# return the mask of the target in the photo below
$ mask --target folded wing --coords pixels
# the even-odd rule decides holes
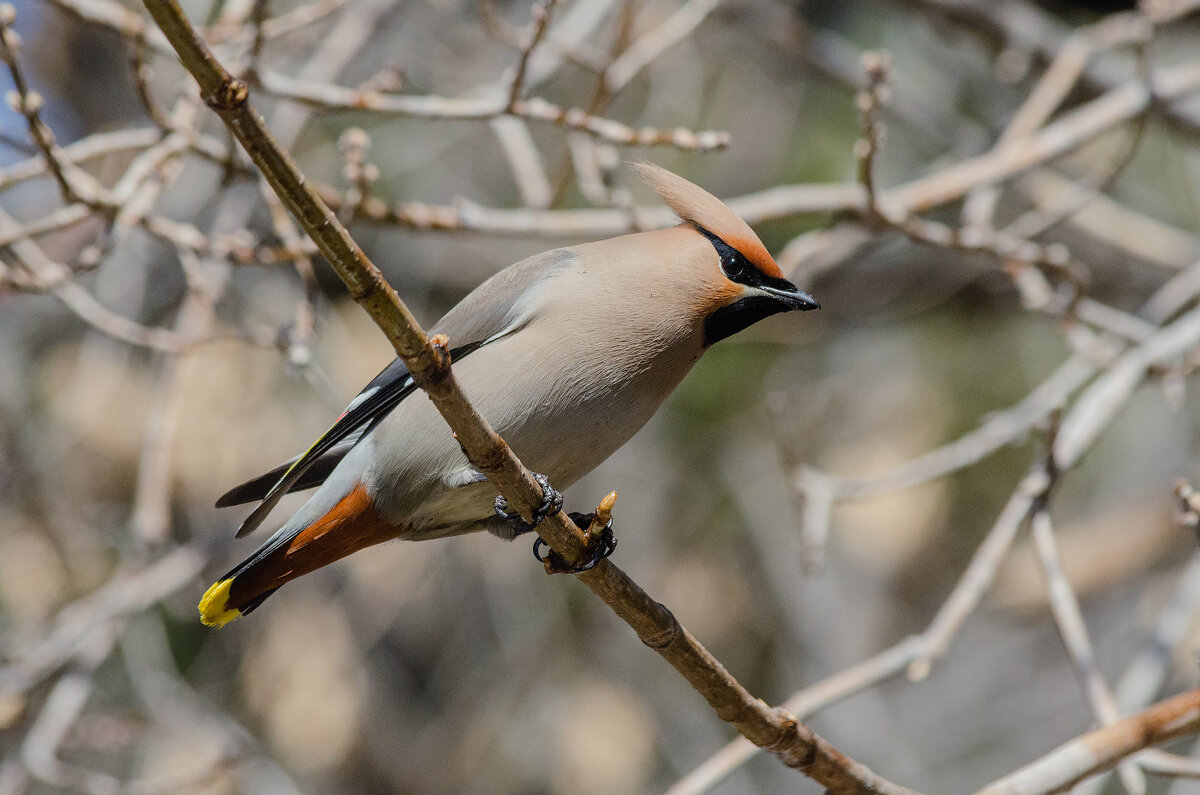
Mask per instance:
[[[237,530],[237,537],[243,537],[256,529],[285,494],[321,485],[350,450],[397,405],[417,388],[403,361],[397,358],[363,389],[332,426],[303,454],[262,475],[233,488],[218,499],[217,506],[224,507],[262,500]],[[559,249],[536,255],[496,274],[465,298],[433,327],[432,332],[446,334],[454,345],[450,351],[452,360],[458,360],[491,341],[519,329],[524,323],[520,299],[540,279],[574,259],[570,251]]]

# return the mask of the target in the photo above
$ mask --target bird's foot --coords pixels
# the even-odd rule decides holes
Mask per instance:
[[[594,568],[599,562],[613,553],[617,544],[612,529],[612,520],[610,514],[604,525],[596,532],[591,531],[597,515],[574,512],[569,515],[578,527],[588,528],[589,544],[589,553],[581,563],[574,565],[570,564],[554,551],[540,537],[534,540],[533,551],[534,557],[545,565],[548,574],[579,574]]]
[[[525,522],[522,516],[516,511],[512,511],[506,499],[502,496],[497,496],[494,502],[494,509],[497,516],[509,523],[512,531],[512,537],[532,531],[536,528],[545,517],[554,513],[561,509],[563,498],[561,494],[551,486],[546,476],[538,473],[533,473],[536,481],[542,489],[543,502],[535,511],[531,522]]]

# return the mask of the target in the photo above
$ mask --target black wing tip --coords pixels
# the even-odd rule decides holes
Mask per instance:
[[[269,488],[262,485],[263,481],[269,481],[273,485],[279,477],[273,472],[239,485],[229,490],[219,497],[214,505],[218,508],[223,508],[236,506],[258,501],[264,498]]]
[[[220,496],[215,503],[215,508],[222,508],[231,507],[242,504],[242,500],[238,499],[237,495],[238,489],[235,488]]]
[[[241,539],[253,533],[261,523],[261,519],[253,514],[241,524],[235,534],[235,539]]]
[[[231,507],[261,500],[273,485],[278,481],[280,472],[289,465],[285,464],[265,474],[239,484],[228,490],[218,498],[215,504],[217,508]]]
[[[260,505],[242,522],[235,534],[235,538],[240,539],[252,533],[261,523],[267,512],[271,509],[263,510],[263,505]]]

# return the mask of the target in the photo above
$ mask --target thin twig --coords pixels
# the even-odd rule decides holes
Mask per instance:
[[[1119,715],[1112,693],[1099,668],[1077,598],[1062,568],[1052,523],[1047,509],[1043,506],[1034,513],[1031,520],[1031,533],[1046,578],[1048,599],[1062,641],[1082,686],[1089,706],[1096,721],[1103,727],[1117,723]],[[1122,764],[1119,769],[1121,779],[1129,795],[1143,795],[1146,788],[1145,778],[1136,765]]]
[[[1145,111],[1152,97],[1142,81],[1131,81],[1074,110],[1030,136],[990,152],[958,162],[879,193],[878,205],[917,214],[959,199],[975,187],[1009,179],[1068,152]],[[673,224],[672,214],[659,208],[560,210],[500,209],[463,201],[451,206],[408,201],[391,206],[381,200],[371,200],[360,209],[361,218],[411,229],[483,232],[500,235],[537,235],[560,237],[612,235]],[[866,191],[857,183],[783,185],[728,200],[729,206],[751,224],[802,214],[865,211]],[[1154,101],[1168,103],[1200,89],[1200,60],[1157,70]],[[1038,259],[1038,248],[1023,250],[1023,241],[972,238],[969,234],[960,246],[1030,261]],[[472,118],[485,118],[498,111],[494,100],[464,100]],[[318,190],[323,200],[336,209],[346,201],[338,190],[321,185]],[[952,234],[926,229],[925,239],[938,245],[956,243]],[[438,103],[428,104],[430,97],[412,97],[435,118]],[[1043,256],[1057,264],[1061,257],[1043,252]]]
[[[526,43],[522,48],[509,91],[508,102],[506,106],[506,112],[512,114],[520,101],[523,91],[529,60],[534,50],[541,41],[547,30],[553,11],[561,0],[538,0],[533,7],[531,20]]]
[[[456,98],[433,95],[396,94],[363,90],[295,78],[277,71],[264,69],[258,75],[264,88],[273,95],[323,109],[367,111],[381,114],[406,116],[430,120],[462,120],[486,121],[506,114],[529,121],[549,124],[586,133],[604,141],[625,146],[671,146],[685,150],[706,151],[727,147],[730,139],[727,132],[710,130],[694,131],[683,128],[668,130],[646,127],[635,128],[615,120],[593,116],[578,108],[564,108],[539,97],[519,99],[509,105],[508,96],[489,96]]]
[[[149,47],[142,36],[137,36],[130,44],[130,67],[139,99],[151,120],[163,131],[169,131],[177,127],[154,94],[151,84],[154,74],[153,69],[148,61]]]
[[[18,659],[0,669],[0,693],[24,693],[73,658],[95,633],[104,631],[106,626],[163,599],[194,580],[207,563],[207,555],[197,547],[187,546],[171,550],[138,571],[119,574],[97,591],[60,610],[44,638],[24,649]]]
[[[198,339],[185,339],[166,329],[145,326],[111,311],[100,303],[82,287],[70,279],[73,271],[65,265],[51,260],[38,245],[26,237],[26,232],[6,213],[0,208],[0,239],[11,236],[7,244],[28,274],[30,288],[48,291],[81,319],[102,333],[131,344],[167,352],[174,352],[203,341]]]
[[[1140,13],[1123,13],[1109,16],[1094,25],[1079,29],[1066,39],[1039,80],[998,138],[995,146],[1000,147],[1033,133],[1045,123],[1061,105],[1078,82],[1091,58],[1098,52],[1133,42],[1144,42],[1150,34],[1150,27]],[[992,185],[977,187],[968,197],[961,212],[967,227],[990,228],[993,214],[999,194],[998,188]]]
[[[903,205],[893,203],[881,193],[874,180],[875,162],[883,142],[883,128],[877,117],[888,96],[891,65],[890,58],[886,53],[867,53],[862,57],[868,84],[856,97],[863,136],[855,143],[855,155],[858,162],[858,178],[863,187],[865,198],[864,217],[868,223],[890,227],[902,233],[915,242],[938,247],[951,248],[965,252],[990,254],[1004,263],[1022,263],[1035,266],[1057,274],[1078,288],[1086,279],[1086,268],[1072,257],[1063,245],[1042,245],[1028,239],[1015,237],[983,227],[959,229],[923,218]]]
[[[609,96],[614,96],[625,88],[644,69],[673,47],[686,39],[709,17],[719,4],[720,0],[689,0],[651,30],[640,36],[603,70],[604,89]]]
[[[30,88],[18,60],[21,44],[20,37],[12,26],[16,19],[16,10],[11,4],[3,3],[0,7],[0,57],[6,64],[15,88],[8,98],[11,108],[25,117],[30,134],[41,153],[65,200],[70,203],[92,199],[91,193],[77,185],[77,176],[80,172],[62,160],[53,132],[40,116],[44,101],[41,95]]]
[[[109,626],[92,633],[78,654],[74,663],[55,683],[33,724],[26,733],[20,747],[20,757],[25,767],[35,778],[50,785],[101,795],[118,792],[118,780],[106,773],[85,769],[63,762],[57,755],[70,730],[82,713],[94,688],[96,671],[108,657],[116,640],[116,627]]]

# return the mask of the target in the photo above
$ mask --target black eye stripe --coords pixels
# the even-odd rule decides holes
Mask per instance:
[[[741,253],[707,230],[701,227],[696,227],[700,233],[711,241],[719,256],[722,270],[731,281],[749,286],[761,287],[767,286],[790,291],[796,290],[794,286],[785,279],[770,277],[763,273]]]
[[[742,254],[719,238],[703,228],[699,228],[700,232],[711,241],[718,254],[723,272],[732,280],[737,280],[734,275],[741,276],[754,269]]]

